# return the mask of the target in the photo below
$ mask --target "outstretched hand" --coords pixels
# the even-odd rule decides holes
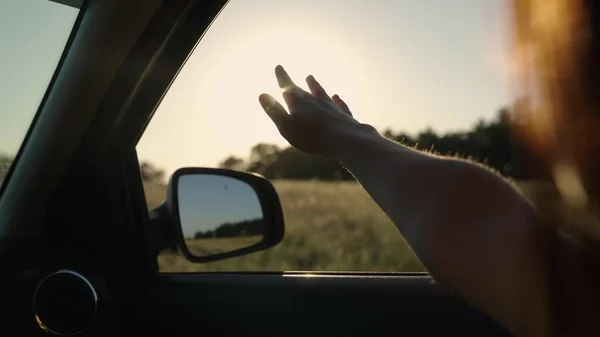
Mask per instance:
[[[337,95],[330,97],[312,75],[307,77],[306,81],[311,92],[306,92],[294,83],[282,66],[277,66],[275,72],[279,86],[283,91],[283,97],[290,113],[274,98],[267,94],[260,95],[259,100],[262,107],[275,124],[281,134],[293,146],[307,153],[331,156],[336,152],[336,148],[340,143],[339,138],[353,133],[365,127],[353,118],[352,114],[345,102]]]

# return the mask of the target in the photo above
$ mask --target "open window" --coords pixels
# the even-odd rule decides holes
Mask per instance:
[[[290,147],[258,105],[258,95],[265,92],[280,96],[272,70],[278,64],[283,64],[300,86],[307,75],[313,74],[331,94],[337,93],[347,101],[357,118],[373,125],[391,138],[428,149],[441,144],[443,152],[454,153],[469,147],[461,142],[478,127],[495,127],[499,111],[510,101],[502,58],[504,37],[495,33],[503,31],[502,5],[495,2],[444,3],[425,1],[327,2],[315,1],[230,1],[193,51],[166,94],[137,146],[149,209],[164,201],[167,178],[180,167],[217,167],[258,173],[272,181],[281,199],[287,232],[281,243],[266,251],[206,264],[191,264],[177,254],[160,254],[160,272],[233,271],[370,271],[421,272],[425,270],[392,223],[349,173],[334,161],[307,155]],[[506,158],[498,158],[498,165],[507,164]]]

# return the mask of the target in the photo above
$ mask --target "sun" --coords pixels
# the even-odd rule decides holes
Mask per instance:
[[[346,80],[349,69],[354,69],[353,65],[348,64],[342,52],[320,34],[305,28],[279,26],[278,29],[265,29],[240,37],[225,50],[219,52],[218,62],[213,63],[213,67],[208,110],[215,112],[215,123],[228,126],[233,132],[244,140],[242,147],[247,148],[247,143],[271,141],[284,145],[285,143],[270,120],[265,115],[258,103],[258,96],[262,93],[269,93],[282,102],[281,91],[278,87],[274,74],[274,67],[279,64],[283,65],[297,85],[307,90],[305,79],[309,74],[314,75],[331,95],[335,93],[354,94],[356,85]],[[231,138],[227,140],[231,145],[239,144],[239,139]]]
[[[246,158],[252,146],[261,143],[275,144],[283,148],[289,145],[260,106],[258,98],[261,93],[268,93],[284,103],[274,73],[275,66],[282,64],[298,85],[307,90],[305,79],[309,74],[314,75],[330,94],[338,94],[351,103],[358,102],[358,87],[363,80],[356,75],[367,68],[358,62],[354,54],[348,54],[352,49],[340,47],[340,42],[333,38],[334,34],[312,26],[305,26],[288,21],[274,21],[258,25],[248,25],[246,30],[232,26],[224,12],[223,17],[215,22],[194,50],[163,100],[145,133],[144,140],[138,147],[141,153],[147,150],[155,155],[159,150],[164,162],[177,162],[177,166],[212,166],[230,155]],[[177,143],[194,144],[193,151],[188,147],[164,146]]]

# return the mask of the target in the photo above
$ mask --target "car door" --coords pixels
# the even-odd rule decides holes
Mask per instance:
[[[181,258],[159,253],[159,272],[146,285],[137,317],[158,323],[151,330],[172,334],[188,334],[191,330],[214,335],[346,335],[402,333],[409,335],[433,335],[451,333],[466,335],[506,335],[505,331],[488,317],[436,283],[423,269],[418,262],[404,261],[404,272],[377,271],[376,266],[363,267],[362,271],[312,270],[305,268],[298,272],[279,270],[266,262],[266,253],[242,260],[225,261],[221,264],[185,265]],[[211,34],[211,29],[221,29],[224,24],[218,17],[188,58],[183,68],[167,93],[137,146],[140,160],[153,155],[158,139],[175,143],[177,137],[160,125],[170,123],[166,120],[180,115],[172,110],[182,106],[170,102],[186,99],[181,95],[169,93],[206,88],[213,95],[219,95],[218,85],[229,86],[233,96],[240,87],[231,83],[244,75],[229,78],[222,83],[193,82],[185,67],[207,69],[201,65],[206,62],[224,73],[228,70],[219,67],[209,58],[211,54],[227,48],[227,42],[221,41],[219,45]],[[253,22],[237,16],[251,10],[252,6],[232,3],[220,13],[224,21],[247,27],[230,29],[251,29]],[[144,180],[146,201],[152,207],[158,204],[154,193],[150,171],[159,169],[146,161]],[[174,129],[184,135],[192,120],[183,117]],[[240,261],[258,260],[264,261],[263,267],[243,267]],[[361,202],[363,208],[375,207],[358,192],[354,197]],[[287,200],[282,200],[288,226],[296,225],[289,222],[293,216],[287,207]],[[208,147],[190,147],[190,156],[199,156],[195,152]],[[258,32],[267,41],[278,40],[265,32]],[[374,255],[385,254],[383,246],[374,247]],[[285,253],[281,246],[275,247],[271,256]],[[304,217],[319,216],[318,211],[307,210]],[[374,228],[378,225],[395,230],[391,223],[379,224],[373,223]],[[261,63],[246,52],[248,62]],[[226,109],[211,111],[210,114],[229,113]],[[285,186],[275,184],[278,191],[285,193]],[[196,99],[205,99],[201,93],[195,93]],[[393,241],[389,245],[397,244],[404,248],[404,243]],[[186,20],[199,21],[192,14]],[[302,268],[302,261],[292,268]],[[263,151],[269,152],[268,146],[263,146]],[[205,271],[193,273],[193,269]],[[196,70],[197,77],[203,75]],[[227,117],[216,118],[225,121]],[[341,269],[352,267],[342,265]],[[286,230],[287,235],[295,234]],[[280,245],[289,244],[284,240]],[[206,13],[198,13],[198,18]],[[317,203],[325,203],[321,198]]]
[[[80,299],[92,294],[94,313],[86,323],[85,335],[121,334],[163,334],[173,336],[196,334],[219,335],[382,335],[386,334],[427,335],[449,334],[472,335],[507,335],[499,325],[458,297],[439,285],[426,273],[401,273],[386,271],[339,271],[231,270],[224,272],[166,272],[159,264],[161,256],[157,243],[163,233],[151,219],[148,208],[149,196],[142,163],[135,148],[161,100],[200,39],[225,5],[226,1],[89,1],[82,5],[77,24],[29,133],[7,175],[0,204],[4,217],[2,234],[3,261],[11,270],[3,280],[3,298],[11,309],[6,311],[7,328],[39,336],[45,326],[37,308],[44,298],[61,299],[64,294]],[[50,301],[45,313],[64,312]],[[57,280],[58,287],[47,288],[48,280]],[[60,154],[51,156],[49,148]],[[36,182],[37,189],[26,188]]]

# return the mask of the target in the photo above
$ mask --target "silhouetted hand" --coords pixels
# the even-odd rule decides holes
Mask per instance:
[[[283,91],[283,96],[288,108],[289,114],[285,109],[276,99],[267,94],[260,95],[259,100],[263,108],[276,125],[280,133],[293,146],[307,153],[334,156],[340,146],[344,146],[344,138],[363,131],[374,132],[373,128],[360,123],[354,119],[346,103],[336,94],[331,98],[313,76],[308,76],[306,80],[311,94],[296,86],[282,66],[277,66],[275,71],[279,86]]]

